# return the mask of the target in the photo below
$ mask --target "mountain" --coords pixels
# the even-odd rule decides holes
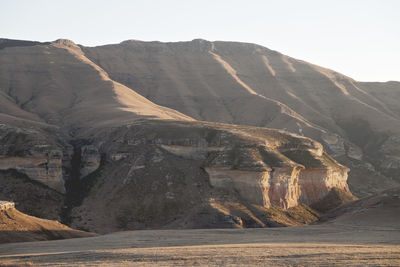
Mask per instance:
[[[43,43],[2,39],[0,45],[0,179],[5,185],[0,190],[0,196],[16,203],[21,210],[34,212],[39,217],[57,219],[74,227],[103,233],[121,230],[151,228],[256,227],[305,224],[317,220],[320,214],[308,206],[335,208],[343,203],[339,198],[334,206],[325,203],[333,190],[352,198],[350,191],[363,196],[397,184],[391,177],[397,173],[397,145],[398,121],[394,102],[385,96],[373,96],[374,86],[369,87],[334,72],[287,57],[256,45],[198,40],[190,42],[170,43],[127,41],[120,44],[94,48],[79,46],[68,40]],[[390,93],[396,94],[396,82]],[[345,165],[350,167],[349,186],[347,180],[349,169]]]
[[[329,153],[342,163],[348,165],[352,170],[349,174],[349,184],[353,192],[359,196],[366,196],[391,187],[399,183],[400,114],[398,102],[400,98],[400,82],[376,83],[358,82],[341,74],[282,54],[254,44],[231,42],[212,42],[198,39],[190,42],[168,43],[132,41],[126,41],[119,44],[96,47],[84,47],[83,50],[87,57],[104,69],[112,79],[126,85],[155,103],[172,108],[199,120],[222,122],[282,129],[313,138],[323,144]]]

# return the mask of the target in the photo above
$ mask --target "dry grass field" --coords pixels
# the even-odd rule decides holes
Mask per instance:
[[[400,232],[398,228],[392,227],[357,227],[346,225],[323,225],[321,226],[306,226],[282,228],[256,229],[162,230],[131,231],[115,233],[96,237],[51,241],[4,244],[0,246],[0,266],[149,266],[153,265],[162,266],[191,266],[195,265],[210,266],[247,266],[256,265],[281,266],[400,266]]]

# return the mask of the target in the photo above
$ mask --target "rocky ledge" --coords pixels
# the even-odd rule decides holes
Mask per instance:
[[[348,168],[338,163],[325,152],[321,144],[311,139],[281,131],[262,128],[246,127],[203,123],[190,126],[186,123],[175,124],[173,128],[167,124],[157,126],[153,124],[122,127],[113,133],[113,142],[102,142],[102,150],[112,158],[126,163],[130,159],[137,157],[135,151],[140,151],[139,147],[145,145],[156,148],[186,160],[199,162],[208,175],[212,187],[239,193],[240,197],[248,203],[268,207],[274,206],[286,209],[302,204],[310,205],[323,198],[333,187],[349,192],[347,181]],[[127,180],[135,169],[146,168],[150,165],[146,160],[136,160],[134,165],[127,174]],[[139,127],[143,127],[140,132],[148,133],[138,136]]]
[[[4,211],[10,209],[15,208],[15,204],[13,202],[5,201],[0,201],[0,211]]]
[[[204,158],[204,167],[209,176],[210,182],[213,187],[237,191],[243,199],[250,203],[267,207],[273,206],[287,209],[303,203],[309,205],[320,200],[334,187],[348,192],[347,178],[348,168],[341,165],[324,152],[321,144],[306,138],[286,133],[279,133],[283,136],[298,139],[296,143],[287,143],[286,140],[279,141],[279,137],[274,140],[270,138],[264,140],[264,145],[261,141],[251,143],[244,138],[231,143],[227,134],[222,131],[219,135],[219,144],[208,143],[204,137],[194,141],[189,139],[167,140],[161,140],[161,147],[171,153],[187,159],[193,159]],[[273,144],[267,143],[273,141]]]
[[[310,206],[322,199],[334,188],[349,192],[347,181],[348,168],[338,163],[325,152],[321,144],[311,139],[282,131],[264,128],[202,122],[141,120],[122,126],[88,130],[84,134],[77,134],[74,140],[64,138],[54,130],[46,135],[39,131],[8,130],[3,132],[0,169],[15,169],[31,179],[63,192],[66,188],[66,209],[62,216],[64,222],[78,228],[101,232],[109,232],[125,229],[138,229],[168,227],[234,227],[262,227],[267,225],[266,221],[248,220],[238,213],[231,213],[232,209],[225,205],[243,205],[248,208],[257,207],[262,209],[275,208],[286,210],[305,204]],[[225,219],[232,215],[240,218],[236,220]]]

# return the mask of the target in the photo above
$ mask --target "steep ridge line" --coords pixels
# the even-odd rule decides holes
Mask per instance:
[[[396,153],[398,148],[399,120],[394,120],[382,113],[390,114],[375,101],[352,86],[351,81],[362,89],[367,91],[384,102],[392,110],[398,114],[396,99],[397,83],[391,86],[367,83],[359,83],[341,74],[331,71],[338,82],[344,85],[349,94],[361,100],[364,104],[350,98],[330,79],[312,67],[311,63],[289,57],[267,48],[253,44],[233,42],[194,40],[180,43],[140,42],[140,41],[103,46],[82,48],[86,56],[107,71],[113,79],[135,89],[155,103],[173,108],[200,120],[240,124],[283,129],[305,135],[321,142],[337,160],[352,168],[349,180],[352,188],[361,197],[384,189],[392,184],[390,177],[398,177],[397,173],[399,162]],[[241,81],[254,91],[283,103],[309,121],[326,129],[326,134],[308,127],[298,120],[284,114],[277,104],[252,95],[242,84],[232,77],[208,50],[216,54],[233,67]],[[272,76],[262,59],[262,55],[266,56],[276,75]],[[364,105],[365,103],[377,108],[380,112]],[[214,99],[218,94],[218,102]],[[371,151],[371,146],[376,152]]]
[[[382,115],[390,117],[392,119],[397,119],[395,118],[394,118],[390,115],[383,112],[375,107],[372,106],[366,103],[361,100],[350,94],[345,85],[339,82],[333,75],[330,70],[311,64],[311,65],[314,69],[322,74],[326,77],[340,89],[343,93],[343,94],[347,96],[352,100],[356,101],[361,104],[368,108],[372,109],[382,114]],[[352,83],[353,86],[358,90],[362,92],[364,92],[362,90],[358,88]]]
[[[80,47],[71,41],[62,39],[52,43],[53,46],[67,50],[69,53],[82,62],[90,66],[96,70],[103,81],[111,82],[115,95],[115,100],[126,107],[119,108],[122,110],[145,116],[152,115],[162,119],[183,120],[192,120],[194,119],[177,111],[169,108],[158,105],[154,103],[122,84],[112,80],[104,70],[92,61],[86,57]]]
[[[216,61],[220,64],[233,79],[251,94],[265,99],[271,101],[275,103],[281,108],[281,112],[299,121],[300,121],[309,127],[317,130],[321,132],[326,133],[326,130],[310,122],[303,117],[299,114],[292,110],[291,108],[284,104],[274,99],[269,98],[256,92],[239,78],[235,69],[219,55],[215,53],[216,52],[211,50],[207,52],[212,55]]]
[[[371,94],[360,88],[356,85],[355,85],[353,81],[351,81],[352,86],[353,86],[360,92],[364,94],[372,99],[380,105],[381,105],[382,108],[386,110],[386,112],[390,114],[392,116],[398,119],[400,118],[394,113],[394,112],[389,109],[387,105],[377,98]]]
[[[85,228],[87,223],[96,229],[108,228],[104,231],[121,229],[165,226],[169,223],[184,226],[189,215],[197,208],[200,215],[202,207],[208,212],[209,206],[204,206],[210,196],[211,186],[228,192],[231,201],[252,201],[266,208],[272,206],[286,208],[294,207],[299,203],[311,203],[315,201],[332,187],[339,186],[347,190],[347,169],[330,158],[322,149],[322,145],[311,140],[281,131],[246,126],[226,125],[218,127],[214,124],[189,120],[173,121],[159,120],[155,121],[139,120],[134,122],[117,120],[120,113],[111,112],[109,119],[117,121],[112,127],[87,127],[86,119],[82,119],[74,126],[84,128],[79,137],[92,148],[74,147],[72,156],[69,145],[55,144],[61,149],[57,153],[57,170],[62,170],[62,164],[71,160],[69,178],[84,179],[81,175],[82,162],[92,169],[100,170],[94,175],[94,184],[81,206],[72,208],[71,217],[77,225]],[[57,67],[47,64],[35,75],[47,80],[46,70],[54,70],[53,75],[72,78],[80,76],[81,80],[55,89],[68,88],[79,97],[76,109],[71,108],[72,116],[82,118],[81,106],[88,106],[93,96],[101,91],[108,91],[97,99],[98,109],[87,109],[87,113],[94,113],[107,107],[113,96],[123,107],[112,102],[112,110],[128,108],[138,102],[156,109],[161,107],[139,97],[129,87],[113,81],[106,71],[83,54],[81,47],[63,39],[51,44],[51,51],[62,59]],[[304,121],[298,119],[299,114],[277,100],[272,100],[255,92],[252,88],[258,88],[241,80],[242,69],[236,70],[223,58],[215,52],[202,51],[202,56],[217,70],[219,75],[239,92],[238,96],[261,104],[260,113],[271,110],[284,120],[303,128]],[[42,46],[32,54],[41,56],[29,58],[35,60],[47,53]],[[231,224],[232,217],[219,217],[221,225]],[[83,70],[85,75],[75,72],[73,76],[62,76],[74,69]],[[140,104],[138,109],[126,110],[139,114],[146,112]],[[33,148],[21,146],[20,151],[29,154]],[[94,161],[104,156],[106,164],[100,169],[101,163]],[[187,212],[175,223],[176,217],[181,214],[179,209]],[[170,118],[169,114],[162,111],[153,111]],[[206,215],[207,222],[213,222],[211,215]],[[191,217],[193,225],[199,221],[196,217]],[[259,224],[263,224],[256,216],[252,219]],[[78,137],[71,135],[63,141],[72,137],[78,142]],[[302,195],[300,188],[310,191]],[[224,197],[219,191],[213,195]],[[62,71],[65,66],[70,67],[66,72]],[[230,76],[225,74],[226,70],[231,71]],[[14,69],[23,68],[22,63]],[[220,60],[219,64],[215,61],[217,56]],[[86,92],[79,96],[79,90]],[[239,220],[233,224],[240,226]],[[227,63],[221,68],[221,62]],[[105,119],[100,115],[99,121]],[[242,87],[248,91],[243,93]]]
[[[307,103],[300,97],[296,95],[294,90],[290,88],[286,85],[279,82],[281,81],[277,80],[280,86],[284,89],[287,94],[295,99],[312,111],[321,116],[329,120],[330,119],[327,115],[323,114]],[[277,72],[273,69],[267,57],[267,56],[264,55],[260,49],[257,49],[256,51],[266,65],[266,66],[271,73],[275,77],[277,76]],[[288,69],[292,72],[296,72],[296,70],[293,65],[289,60],[289,57],[286,56],[282,54],[281,57],[282,61],[287,64]],[[277,100],[275,101],[279,101],[281,100]]]

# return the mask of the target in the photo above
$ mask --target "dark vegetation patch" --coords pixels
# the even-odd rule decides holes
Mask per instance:
[[[358,199],[357,198],[349,192],[336,188],[332,188],[332,190],[323,198],[317,202],[311,205],[311,207],[319,212],[324,213],[325,213],[344,204],[346,204],[354,201]]]
[[[258,147],[258,149],[263,161],[269,165],[272,166],[278,167],[282,165],[282,160],[273,153],[266,151],[265,148],[261,147]]]
[[[377,132],[372,129],[368,121],[362,119],[352,118],[351,120],[343,121],[336,121],[342,128],[346,130],[346,134],[351,141],[362,148],[366,152],[371,152],[376,153],[379,149],[380,145],[389,137],[386,134]]]
[[[277,226],[291,226],[298,225],[309,224],[318,220],[320,215],[317,211],[304,204],[301,204],[297,206],[286,210],[284,210],[278,207],[273,207],[267,208],[265,213],[267,221],[269,221],[268,225],[272,227]]]
[[[234,145],[228,152],[228,157],[229,161],[232,165],[232,169],[238,169],[242,162],[241,162],[242,160],[240,154],[241,156],[241,150],[239,146],[238,145]]]
[[[318,212],[304,204],[299,204],[298,206],[285,210],[281,208],[272,206],[268,208],[258,205],[249,205],[244,202],[230,201],[220,201],[219,204],[229,211],[231,217],[237,218],[242,221],[241,227],[246,228],[275,227],[284,227],[289,226],[304,225],[312,223],[318,220],[320,216],[319,212]]]
[[[208,177],[205,171],[200,168],[200,162],[194,162],[166,154],[164,160],[159,163],[151,163],[152,153],[146,154],[147,164],[153,165],[147,168],[138,170],[130,179],[133,179],[124,186],[117,185],[118,196],[114,198],[115,204],[119,202],[122,208],[116,212],[116,220],[117,224],[120,229],[130,229],[159,228],[174,222],[175,220],[184,218],[186,214],[191,213],[193,208],[203,202],[203,198],[210,191]],[[104,186],[109,186],[114,181],[107,181]],[[198,167],[192,167],[194,163]]]
[[[377,170],[385,175],[393,178],[399,180],[400,171],[397,169],[393,169],[381,168],[381,163],[384,158],[384,154],[379,150],[385,141],[389,138],[389,134],[375,131],[372,129],[368,121],[355,118],[350,119],[352,120],[344,121],[338,121],[339,126],[346,130],[346,133],[350,141],[361,147],[364,153],[364,158],[373,165]]]
[[[319,160],[313,155],[312,155],[310,151],[306,150],[287,150],[289,151],[280,152],[283,154],[287,157],[295,162],[300,164],[306,167],[307,168],[318,168],[323,166],[320,160]]]

